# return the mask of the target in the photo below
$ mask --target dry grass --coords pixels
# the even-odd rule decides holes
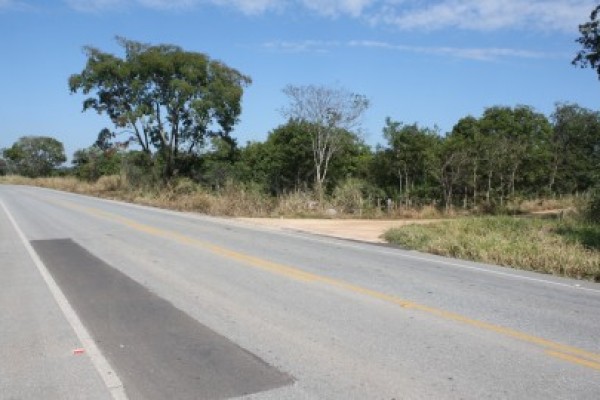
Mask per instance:
[[[8,184],[36,186],[82,194],[121,200],[139,204],[184,211],[193,211],[212,215],[265,217],[270,216],[275,208],[272,199],[256,190],[229,185],[218,192],[209,192],[191,181],[186,179],[178,180],[165,187],[149,189],[132,188],[123,177],[115,175],[113,176],[104,176],[93,183],[86,182],[70,177],[34,178],[36,179],[15,176],[0,177],[0,183]]]
[[[563,276],[600,281],[600,248],[588,244],[597,242],[600,230],[584,226],[574,220],[561,222],[556,220],[512,218],[506,217],[463,218],[430,225],[412,225],[388,231],[385,235],[385,240],[405,247],[435,254],[541,272]],[[588,243],[572,234],[573,231],[580,232],[587,232]],[[589,241],[590,236],[594,236],[596,241]]]
[[[562,210],[575,208],[579,200],[574,196],[569,195],[555,198],[551,198],[530,200],[525,200],[514,203],[509,203],[508,207],[511,211],[515,211],[523,213],[542,212],[552,210]]]
[[[413,207],[409,208],[405,207],[401,207],[397,209],[392,211],[391,216],[392,218],[405,219],[436,219],[449,217],[454,215],[453,209],[446,213],[444,213],[437,208],[430,205],[425,205],[427,206],[417,207],[418,208]]]
[[[166,186],[154,187],[136,187],[130,184],[123,175],[103,176],[95,182],[86,182],[73,177],[30,178],[11,176],[0,177],[0,183],[38,186],[77,193],[126,201],[164,208],[205,213],[211,215],[257,217],[337,218],[394,219],[438,219],[460,216],[457,210],[443,211],[432,205],[413,207],[396,206],[390,210],[381,209],[366,201],[361,201],[351,196],[352,204],[348,205],[348,194],[344,193],[339,198],[334,196],[321,206],[315,200],[314,192],[297,191],[281,195],[275,198],[264,193],[258,188],[247,185],[228,183],[218,191],[211,191],[186,178],[178,178]],[[525,201],[518,204],[521,212],[538,211],[545,209],[556,209],[572,207],[575,202],[573,196],[554,200]],[[335,208],[334,216],[326,211]],[[361,204],[362,208],[356,210],[357,204]]]

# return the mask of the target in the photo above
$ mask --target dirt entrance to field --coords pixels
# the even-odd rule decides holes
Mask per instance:
[[[381,238],[384,232],[391,228],[398,227],[409,224],[424,224],[442,221],[438,219],[416,220],[373,220],[351,219],[312,219],[258,218],[238,218],[238,220],[251,224],[289,230],[318,234],[347,239],[357,240],[375,243],[385,243],[385,240]]]

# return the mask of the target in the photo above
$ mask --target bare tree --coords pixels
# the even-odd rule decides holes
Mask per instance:
[[[348,132],[356,132],[360,126],[361,118],[370,103],[364,95],[352,93],[344,88],[312,85],[302,86],[288,85],[283,91],[289,97],[290,105],[282,110],[284,116],[292,120],[306,124],[307,131],[311,138],[315,175],[316,188],[322,205],[324,184],[332,157],[338,152],[343,145],[344,139],[348,137]]]

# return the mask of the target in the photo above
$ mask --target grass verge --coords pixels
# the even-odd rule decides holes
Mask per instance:
[[[600,226],[587,224],[576,220],[560,221],[553,219],[527,218],[501,217],[462,218],[429,225],[409,225],[387,231],[383,237],[389,242],[407,248],[434,254],[540,272],[551,274],[595,281],[600,281]]]

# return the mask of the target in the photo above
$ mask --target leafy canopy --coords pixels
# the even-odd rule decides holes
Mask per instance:
[[[35,177],[50,175],[54,168],[59,166],[66,161],[63,144],[59,141],[51,137],[37,136],[23,136],[9,148],[4,150],[4,156],[13,163],[16,172],[24,176]]]
[[[149,155],[155,150],[165,159],[165,175],[171,176],[177,153],[194,153],[204,142],[207,136],[229,137],[241,114],[241,99],[244,87],[251,83],[250,78],[218,61],[212,60],[205,54],[186,51],[175,45],[149,45],[121,38],[116,39],[126,53],[123,58],[107,53],[92,47],[86,47],[87,64],[81,73],[72,75],[69,80],[69,86],[72,93],[80,92],[91,96],[82,103],[84,111],[90,109],[108,115],[115,127],[130,133],[128,141],[136,143]]]

